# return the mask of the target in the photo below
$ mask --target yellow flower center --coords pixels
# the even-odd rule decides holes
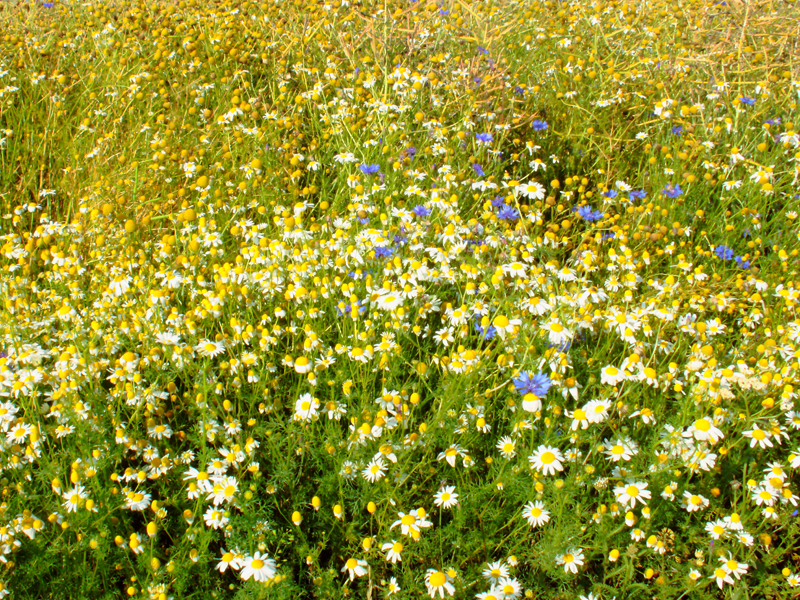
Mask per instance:
[[[429,580],[431,587],[442,587],[446,581],[446,575],[442,572],[436,572],[431,575]]]

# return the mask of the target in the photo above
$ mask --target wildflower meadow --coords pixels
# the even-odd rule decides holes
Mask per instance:
[[[0,9],[0,598],[183,600],[445,598],[489,600],[800,599],[800,258],[800,9],[783,0],[383,0],[8,1]]]

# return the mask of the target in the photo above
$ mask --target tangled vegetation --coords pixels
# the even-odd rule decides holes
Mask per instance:
[[[321,0],[101,2],[0,3],[0,491],[0,598],[454,598],[490,599],[796,598],[800,584],[798,511],[800,323],[798,69],[799,12],[792,3],[683,0],[331,1]]]

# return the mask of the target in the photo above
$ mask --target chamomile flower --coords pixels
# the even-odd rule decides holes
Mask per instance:
[[[482,572],[483,577],[493,586],[497,584],[501,578],[509,577],[509,572],[508,568],[503,561],[496,561],[487,564],[486,568]]]
[[[508,436],[502,436],[496,445],[496,447],[504,458],[508,459],[512,458],[516,455],[515,444],[514,440]]]
[[[345,563],[340,572],[347,572],[351,582],[357,577],[361,577],[367,573],[368,563],[363,560],[350,557]]]
[[[539,527],[550,521],[550,513],[545,508],[543,503],[539,501],[531,501],[526,504],[522,512],[522,517],[533,527]]]
[[[626,379],[625,373],[620,369],[612,365],[607,365],[601,369],[601,383],[613,386],[615,386]]]
[[[76,512],[88,496],[84,487],[80,485],[77,485],[64,493],[65,502],[63,504],[68,513],[71,512]]]
[[[732,585],[735,584],[729,572],[722,568],[716,568],[713,573],[709,578],[715,581],[721,591],[723,588],[725,583]]]
[[[386,560],[395,564],[398,562],[402,561],[402,553],[404,549],[404,545],[400,541],[392,540],[391,541],[383,544],[381,550],[386,553]]]
[[[557,317],[553,317],[541,326],[541,330],[547,334],[549,343],[555,346],[560,346],[572,340],[574,334],[562,324]]]
[[[454,578],[446,571],[440,571],[433,569],[428,569],[425,575],[425,584],[428,592],[431,598],[435,598],[437,595],[441,598],[454,595],[455,589],[452,583]]]
[[[214,341],[206,339],[202,341],[195,346],[195,351],[202,356],[208,358],[213,358],[221,354],[225,350],[223,343],[219,341]]]
[[[266,555],[257,551],[252,556],[248,555],[244,556],[241,560],[242,567],[240,573],[240,577],[245,581],[252,578],[258,582],[265,582],[274,578],[276,574],[276,563]]]
[[[515,600],[521,596],[522,592],[522,586],[516,578],[505,577],[501,577],[495,587],[496,591],[499,592],[504,600]]]
[[[703,417],[694,421],[684,434],[684,437],[692,437],[699,441],[709,441],[715,444],[720,440],[725,438],[721,430],[716,427],[711,419]]]
[[[617,501],[624,505],[627,508],[634,508],[638,502],[646,505],[651,496],[651,492],[647,489],[648,485],[647,482],[640,482],[629,480],[625,485],[619,486],[614,488],[614,493]]]
[[[751,430],[744,431],[742,434],[745,438],[750,438],[750,449],[758,446],[762,449],[766,449],[774,446],[770,438],[770,432],[755,425]]]
[[[722,568],[738,580],[740,579],[743,574],[747,573],[749,565],[745,563],[740,563],[731,556],[721,556],[719,559],[722,564]]]
[[[522,321],[517,318],[510,318],[505,315],[501,314],[494,317],[491,324],[494,327],[497,334],[501,339],[505,339],[507,335],[511,335],[522,325]]]
[[[529,456],[529,462],[532,468],[546,475],[552,475],[563,470],[563,465],[564,457],[559,449],[551,446],[541,445]]]
[[[636,444],[628,440],[617,439],[615,440],[605,440],[604,445],[604,453],[609,461],[616,462],[621,461],[626,462],[630,460],[638,451]]]
[[[300,396],[295,403],[295,407],[294,420],[299,421],[310,421],[316,418],[320,404],[318,399],[307,393]]]
[[[535,181],[534,181],[518,185],[513,189],[516,193],[530,200],[543,200],[546,192],[545,187]]]
[[[572,548],[565,553],[557,556],[555,560],[557,565],[563,565],[565,572],[570,572],[577,575],[578,568],[584,564],[584,555],[582,549],[578,548]]]
[[[390,528],[393,529],[397,526],[400,526],[402,534],[411,537],[418,537],[422,528],[430,527],[432,523],[424,518],[417,509],[407,514],[400,512],[398,514],[398,520],[393,523]]]
[[[229,567],[233,570],[238,571],[242,566],[242,556],[238,556],[234,553],[226,550],[222,547],[220,560],[216,566],[220,573],[224,573]]]
[[[379,458],[373,458],[367,466],[362,472],[364,478],[371,483],[374,483],[385,476],[386,466],[382,458],[378,457]]]
[[[448,509],[458,504],[458,495],[455,491],[455,486],[446,486],[434,495],[434,501],[435,505],[443,508]]]
[[[607,418],[611,407],[611,402],[608,400],[592,400],[582,407],[586,417],[589,423],[601,423]]]
[[[709,534],[712,539],[716,540],[726,536],[727,532],[727,526],[725,522],[718,519],[710,522],[705,525],[705,531]]]
[[[693,494],[687,490],[683,495],[683,502],[685,503],[687,512],[696,512],[705,509],[709,504],[709,500],[703,496],[698,494]]]
[[[391,577],[385,586],[385,589],[387,596],[392,596],[400,592],[401,588],[397,582],[396,577]]]

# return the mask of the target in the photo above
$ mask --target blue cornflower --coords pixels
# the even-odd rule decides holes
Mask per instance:
[[[424,218],[430,216],[432,210],[422,205],[416,205],[411,212],[415,215],[420,218]]]
[[[479,142],[488,143],[492,142],[493,138],[493,136],[489,133],[478,133],[477,135],[476,133],[476,138]]]
[[[714,248],[714,254],[719,258],[723,260],[729,260],[733,259],[734,255],[733,249],[724,245],[719,245]]]
[[[513,383],[517,391],[520,395],[533,394],[541,398],[546,395],[552,383],[549,376],[539,373],[532,376],[530,372],[524,371],[518,377],[513,379]]]
[[[577,208],[577,214],[585,220],[590,222],[597,221],[603,218],[604,214],[602,211],[593,211],[592,206],[582,206]]]
[[[513,221],[519,219],[519,214],[516,208],[513,207],[506,204],[502,204],[504,205],[498,210],[497,217],[502,220],[508,220]]]
[[[370,175],[378,173],[380,169],[380,165],[376,164],[362,164],[358,167],[360,171],[365,174]]]
[[[612,189],[607,191],[603,193],[604,196],[612,199],[616,198],[618,194],[617,190]]]
[[[491,203],[494,208],[499,208],[503,206],[504,202],[504,196],[502,195],[497,195],[496,197],[492,199]]]
[[[518,96],[524,96],[525,92],[525,90],[520,86],[515,86],[514,90],[514,94]]]
[[[350,315],[353,306],[349,302],[348,304],[340,303],[336,308],[339,316]],[[355,303],[355,309],[356,307],[359,313],[364,313],[367,309],[366,305],[359,301]]]
[[[392,248],[380,246],[375,246],[374,250],[376,258],[388,258],[394,255],[394,251]]]
[[[534,120],[531,124],[531,128],[535,131],[542,131],[548,129],[548,124],[546,121],[542,120]]]
[[[768,119],[763,123],[773,126],[781,124],[781,119],[780,117],[776,117],[774,118]]]
[[[572,342],[571,340],[568,340],[556,346],[552,344],[549,344],[548,347],[552,348],[552,346],[556,348],[558,352],[565,353],[571,348]]]
[[[663,194],[669,198],[673,199],[678,197],[684,193],[679,184],[672,185],[670,184],[665,187],[662,191]]]
[[[480,323],[480,318],[474,318],[473,325],[476,332],[483,337],[483,339],[488,341],[496,337],[497,332],[495,327],[491,325],[484,329],[484,328]]]
[[[482,177],[486,176],[485,175],[485,172],[483,170],[481,165],[476,163],[471,165],[476,174]]]
[[[477,49],[480,53],[487,55],[489,54],[489,51],[486,49],[480,46],[478,46]]]
[[[637,199],[641,199],[645,198],[647,195],[646,191],[641,190],[633,190],[629,192],[629,199],[632,203],[633,202]]]
[[[750,268],[751,264],[752,263],[748,260],[743,260],[743,257],[739,256],[734,256],[735,260],[738,265],[741,269],[746,270]]]
[[[739,102],[748,106],[752,106],[755,104],[756,100],[745,96],[741,96],[740,98],[739,96]]]

